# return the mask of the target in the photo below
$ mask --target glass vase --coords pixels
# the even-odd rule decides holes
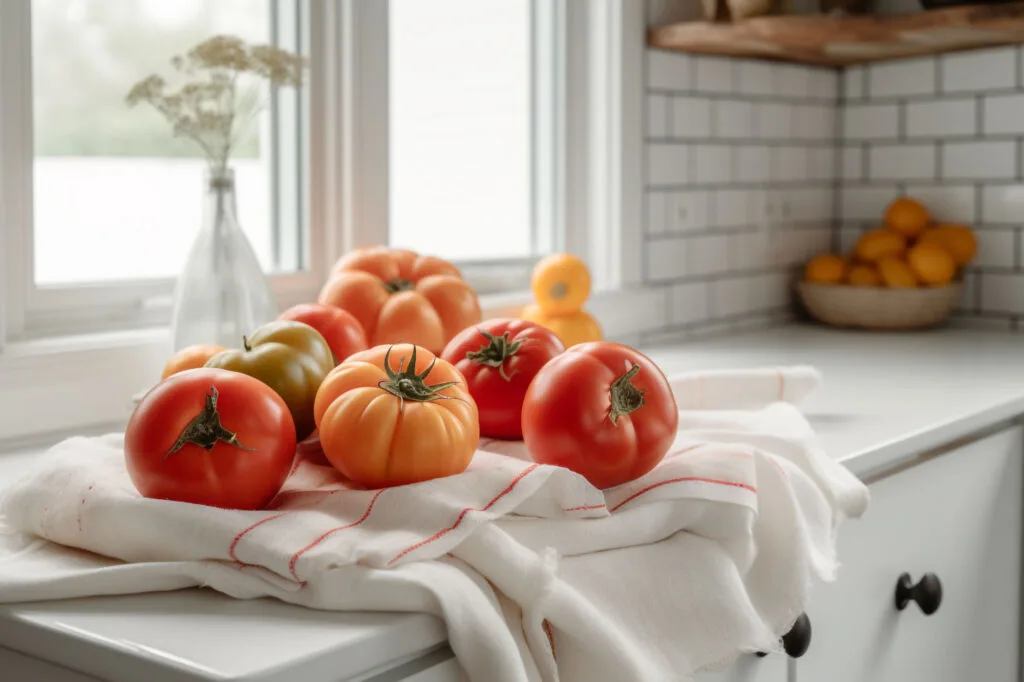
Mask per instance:
[[[173,346],[175,351],[193,344],[217,344],[229,347],[240,347],[243,335],[250,335],[257,327],[275,318],[277,311],[271,290],[254,251],[237,220],[234,172],[229,168],[207,169],[204,178],[204,200],[203,225],[194,242],[175,290],[172,324]]]

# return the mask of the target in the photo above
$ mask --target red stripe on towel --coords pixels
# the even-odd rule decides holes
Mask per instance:
[[[682,482],[699,482],[738,488],[744,489],[756,494],[756,488],[750,485],[738,482],[710,479],[698,477],[679,477],[681,478],[668,479],[651,485],[635,493],[611,508],[610,511],[614,512],[627,503],[652,490],[665,485]]]
[[[321,535],[308,545],[296,552],[291,558],[289,564],[289,571],[296,580],[301,580],[297,574],[295,568],[297,561],[302,555],[315,547],[322,542],[328,537],[334,533],[355,527],[363,523],[370,515],[377,500],[386,489],[379,489],[372,498],[362,516],[354,522],[328,530]]]
[[[245,565],[237,556],[235,552],[239,543],[245,535],[262,525],[268,522],[281,517],[290,512],[282,512],[263,519],[249,526],[238,533],[231,542],[228,551],[229,557],[237,563]]]
[[[467,514],[471,511],[487,511],[500,499],[512,491],[525,476],[539,467],[539,464],[532,464],[518,474],[505,489],[500,492],[482,508],[465,508],[461,511],[456,520],[452,525],[419,542],[412,545],[403,550],[388,562],[388,567],[411,552],[439,539],[459,526]]]

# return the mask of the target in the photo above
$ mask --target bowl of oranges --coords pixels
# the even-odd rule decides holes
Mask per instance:
[[[851,254],[818,254],[805,265],[803,280],[797,286],[798,296],[811,316],[829,325],[870,329],[913,329],[936,325],[948,319],[961,298],[963,269],[971,262],[977,252],[977,241],[973,231],[964,225],[934,223],[927,210],[919,201],[902,196],[890,203],[885,212],[883,226],[867,231],[860,236]]]

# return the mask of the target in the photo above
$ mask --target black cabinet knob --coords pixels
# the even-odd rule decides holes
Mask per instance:
[[[925,615],[931,615],[937,611],[942,602],[942,586],[938,577],[933,573],[925,573],[917,584],[912,584],[911,578],[908,573],[903,573],[899,577],[896,585],[894,599],[895,605],[898,610],[904,610],[910,601],[915,601]]]
[[[783,648],[787,655],[793,658],[799,658],[806,653],[810,645],[812,630],[810,620],[805,613],[800,615],[789,632],[782,637]],[[763,657],[767,655],[765,652],[756,652],[757,657]]]

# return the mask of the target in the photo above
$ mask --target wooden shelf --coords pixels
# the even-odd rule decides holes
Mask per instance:
[[[684,52],[777,60],[827,66],[841,66],[1024,42],[1024,1],[1007,4],[966,6],[902,15],[848,17],[817,15],[799,15],[760,17],[732,23],[691,22],[675,24],[649,30],[648,41],[650,46]]]

